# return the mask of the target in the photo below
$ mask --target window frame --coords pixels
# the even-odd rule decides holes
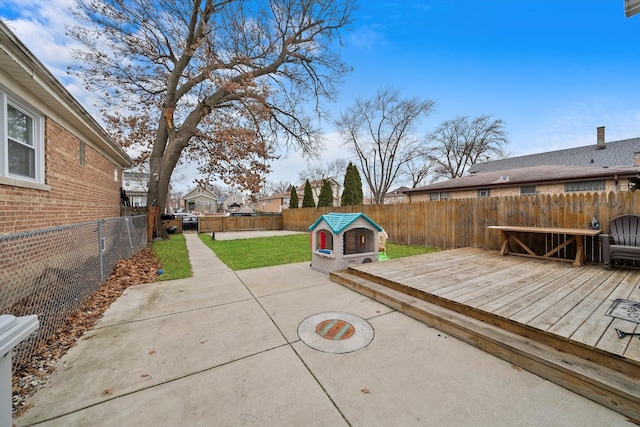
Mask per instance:
[[[30,187],[36,184],[45,185],[45,160],[44,122],[45,120],[44,115],[37,110],[28,103],[13,95],[2,86],[0,86],[0,183],[5,183],[21,187]],[[9,172],[9,152],[8,105],[17,110],[32,120],[32,138],[34,154],[34,176],[32,177]]]
[[[537,189],[536,185],[529,185],[527,186],[520,186],[520,194],[521,196],[525,196],[536,195],[537,193]],[[528,191],[522,191],[524,190],[530,190]]]
[[[602,179],[603,180],[592,180],[584,181],[566,182],[564,185],[564,193],[575,193],[598,192],[602,192],[606,191],[606,180]]]
[[[490,188],[483,188],[477,190],[477,197],[480,198],[487,198],[491,197],[491,193]]]
[[[430,199],[428,200],[433,201],[450,200],[450,193],[448,192],[432,192],[434,193],[429,193]]]

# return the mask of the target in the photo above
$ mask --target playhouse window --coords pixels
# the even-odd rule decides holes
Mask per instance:
[[[372,252],[377,252],[378,238],[372,230],[360,228],[349,230],[344,233],[344,255]]]
[[[316,250],[328,250],[333,251],[333,234],[327,230],[320,230],[317,232],[316,245]]]

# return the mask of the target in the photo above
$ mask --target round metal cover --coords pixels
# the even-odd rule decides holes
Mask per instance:
[[[374,335],[374,331],[371,325],[365,320],[352,314],[340,312],[323,312],[311,316],[303,320],[298,327],[298,335],[302,341],[308,346],[319,351],[330,353],[347,353],[359,350],[367,346],[373,339]]]

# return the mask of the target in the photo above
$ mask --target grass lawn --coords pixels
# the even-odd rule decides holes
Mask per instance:
[[[207,246],[211,248],[222,261],[233,270],[240,270],[292,263],[311,261],[309,234],[301,234],[282,236],[232,240],[211,240],[210,235],[202,233],[199,237]],[[399,245],[387,242],[387,254],[391,259],[439,251],[439,249],[426,247]]]
[[[202,233],[200,238],[227,266],[234,270],[241,270],[268,266],[311,261],[309,234],[297,234],[282,236],[232,240],[211,240],[210,235]]]
[[[156,242],[152,244],[152,248],[163,267],[163,274],[158,276],[159,281],[178,279],[184,278],[192,276],[191,266],[189,260],[185,237],[182,235],[170,235],[169,239]]]

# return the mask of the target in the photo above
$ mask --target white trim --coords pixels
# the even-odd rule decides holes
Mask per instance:
[[[3,86],[0,86],[0,116],[2,119],[0,122],[0,177],[14,181],[16,186],[24,186],[23,183],[27,183],[39,185],[44,185],[45,181],[45,156],[44,125],[45,119],[43,114],[23,100],[15,96]],[[14,174],[10,174],[8,162],[8,141],[7,104],[33,119],[33,137],[34,163],[34,178]]]

